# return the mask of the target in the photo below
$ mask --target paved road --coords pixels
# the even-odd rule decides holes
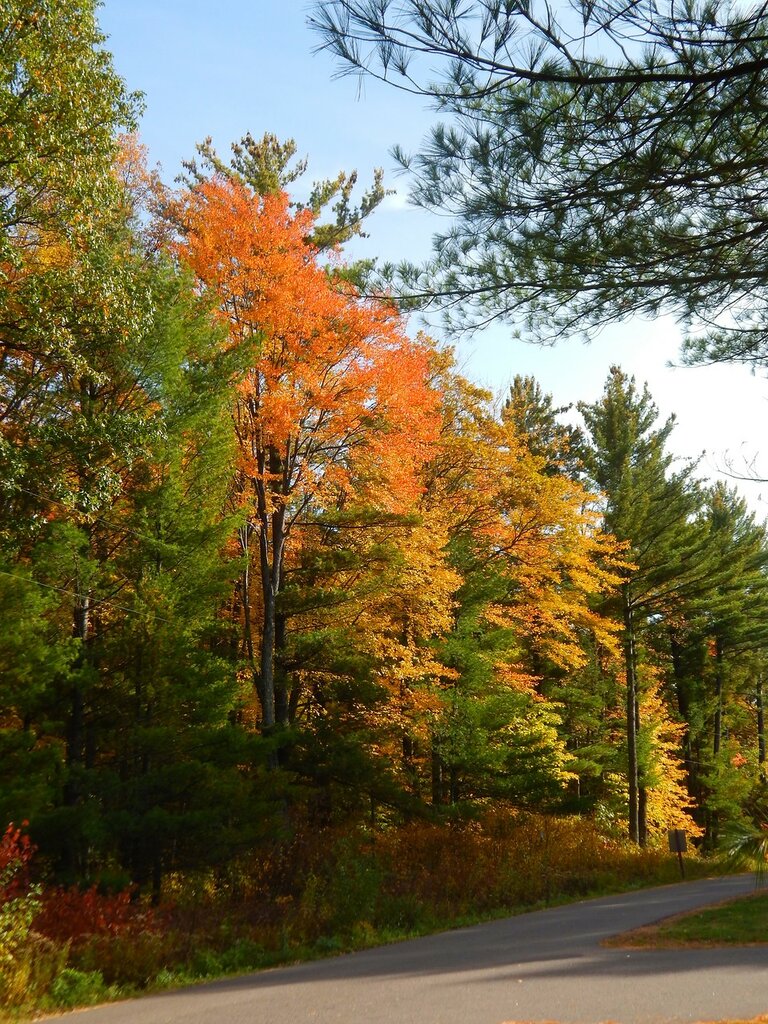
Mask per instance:
[[[746,875],[663,887],[578,903],[322,961],[269,971],[78,1013],[78,1024],[499,1024],[510,1021],[558,1021],[568,1024],[688,1022],[768,1013],[768,947],[651,951],[604,948],[598,944],[604,938],[684,910],[754,890],[754,882]]]

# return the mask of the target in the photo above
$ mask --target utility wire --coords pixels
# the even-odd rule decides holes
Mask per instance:
[[[73,591],[66,588],[44,583],[34,579],[6,571],[0,570],[1,575],[29,584],[77,598],[81,596],[77,591]],[[145,613],[105,598],[101,599],[95,598],[93,603],[109,606],[137,616]],[[171,625],[175,625],[174,621],[164,617],[155,612],[149,611],[149,615],[155,619]]]
[[[134,536],[139,539],[152,543],[166,543],[159,538],[143,534],[129,527],[116,524],[101,516],[91,515],[91,519],[102,524],[116,532],[120,532]],[[57,498],[17,485],[12,485],[15,490],[59,506],[71,512],[79,513],[77,509]],[[87,512],[78,514],[88,516]]]

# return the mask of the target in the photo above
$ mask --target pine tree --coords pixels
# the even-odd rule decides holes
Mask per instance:
[[[684,607],[689,646],[699,653],[699,683],[689,696],[689,730],[697,748],[695,777],[704,809],[708,845],[714,845],[723,820],[741,815],[745,794],[740,781],[730,798],[727,794],[737,781],[735,775],[745,776],[747,760],[753,764],[755,782],[759,769],[760,665],[768,640],[765,617],[768,610],[768,550],[764,525],[757,522],[738,493],[719,482],[708,490],[701,518],[706,537],[707,581]]]
[[[658,426],[658,411],[647,388],[637,389],[634,378],[629,378],[617,367],[611,367],[602,398],[594,404],[579,404],[588,431],[582,457],[588,473],[603,496],[605,528],[627,547],[624,554],[628,565],[624,571],[617,611],[623,626],[624,671],[626,683],[626,716],[629,836],[644,845],[647,837],[646,812],[647,767],[638,755],[641,729],[638,671],[640,635],[651,617],[667,615],[688,589],[700,584],[702,576],[702,541],[692,522],[701,503],[690,465],[674,471],[674,458],[666,446],[675,421],[673,417]]]
[[[571,406],[556,407],[550,395],[545,393],[534,377],[516,375],[510,388],[510,393],[505,402],[501,413],[502,421],[512,421],[519,436],[524,437],[531,453],[547,459],[547,472],[563,472],[576,478],[580,467],[579,459],[580,431],[576,428],[562,423],[558,417],[568,412]]]

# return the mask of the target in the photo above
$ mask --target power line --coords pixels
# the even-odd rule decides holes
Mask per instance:
[[[22,575],[0,570],[1,575],[29,584],[77,598],[83,596],[76,591],[42,582]],[[120,604],[109,599],[93,599],[97,605],[106,605],[136,616],[146,614],[134,608]],[[171,625],[175,625],[174,621],[166,618],[153,611],[148,611],[150,617]]]
[[[164,542],[159,538],[143,534],[127,526],[115,524],[101,516],[94,515],[89,517],[116,532],[120,532],[134,536],[139,539],[155,544]],[[72,506],[61,500],[56,498],[49,494],[42,493],[17,485],[12,485],[15,490],[59,506],[71,512],[78,512]],[[86,513],[79,513],[83,515],[89,515]]]

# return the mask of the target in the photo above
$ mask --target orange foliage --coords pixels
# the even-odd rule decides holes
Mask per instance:
[[[581,638],[585,630],[594,636],[599,644],[609,649],[616,648],[616,628],[611,621],[593,611],[589,600],[612,590],[620,581],[614,571],[618,556],[616,543],[599,529],[599,516],[583,486],[563,475],[550,475],[545,472],[545,459],[532,454],[511,423],[498,425],[496,448],[500,484],[492,506],[497,516],[490,533],[491,554],[501,550],[509,560],[509,576],[515,587],[509,601],[495,610],[502,621],[512,619],[523,637],[564,670],[582,667],[586,658]]]
[[[201,284],[216,292],[232,345],[257,340],[256,361],[238,382],[236,419],[243,479],[259,481],[270,495],[270,511],[289,504],[299,512],[314,500],[335,500],[354,485],[357,497],[396,512],[407,508],[419,493],[418,473],[435,435],[436,395],[426,384],[429,361],[429,345],[406,338],[401,320],[386,304],[361,301],[350,288],[335,287],[305,239],[313,226],[310,211],[291,212],[285,193],[259,197],[235,182],[216,177],[188,193],[185,209],[186,238],[178,250]]]
[[[286,194],[255,195],[249,188],[227,178],[213,177],[187,192],[181,202],[184,238],[176,250],[203,288],[213,293],[228,334],[228,346],[249,363],[234,383],[233,420],[239,447],[236,491],[247,522],[239,542],[250,559],[249,534],[257,536],[262,621],[260,667],[256,672],[249,621],[243,627],[267,726],[272,722],[272,658],[277,646],[275,600],[281,586],[288,546],[300,543],[297,530],[323,513],[342,511],[347,504],[397,514],[408,511],[421,493],[420,469],[431,454],[438,423],[438,398],[428,381],[432,346],[424,339],[409,340],[402,320],[388,303],[365,301],[318,265],[316,252],[308,241],[314,219],[309,211],[292,212]],[[243,597],[245,621],[250,614],[250,597]]]
[[[134,233],[141,241],[146,251],[154,253],[171,247],[174,229],[175,203],[172,193],[163,183],[158,168],[150,169],[148,165],[148,148],[141,143],[136,133],[120,135],[112,172],[122,189],[123,213],[127,222],[131,224]]]
[[[690,816],[696,802],[686,792],[686,770],[680,756],[681,741],[685,731],[683,724],[672,721],[662,695],[662,682],[657,671],[645,664],[641,669],[643,686],[639,696],[641,720],[649,742],[648,747],[649,763],[645,771],[647,791],[647,820],[650,837],[663,841],[669,828],[683,828],[690,837],[700,837],[704,832]]]
[[[43,905],[34,922],[35,931],[57,942],[71,942],[76,944],[94,935],[113,936],[143,933],[158,927],[153,913],[132,900],[132,894],[130,889],[111,895],[103,894],[94,886],[84,891],[76,887],[47,889],[43,894]]]
[[[35,849],[28,836],[21,831],[29,823],[24,821],[21,828],[16,827],[13,822],[8,825],[0,841],[0,901],[10,900],[21,892],[25,890],[28,884],[27,869]]]

